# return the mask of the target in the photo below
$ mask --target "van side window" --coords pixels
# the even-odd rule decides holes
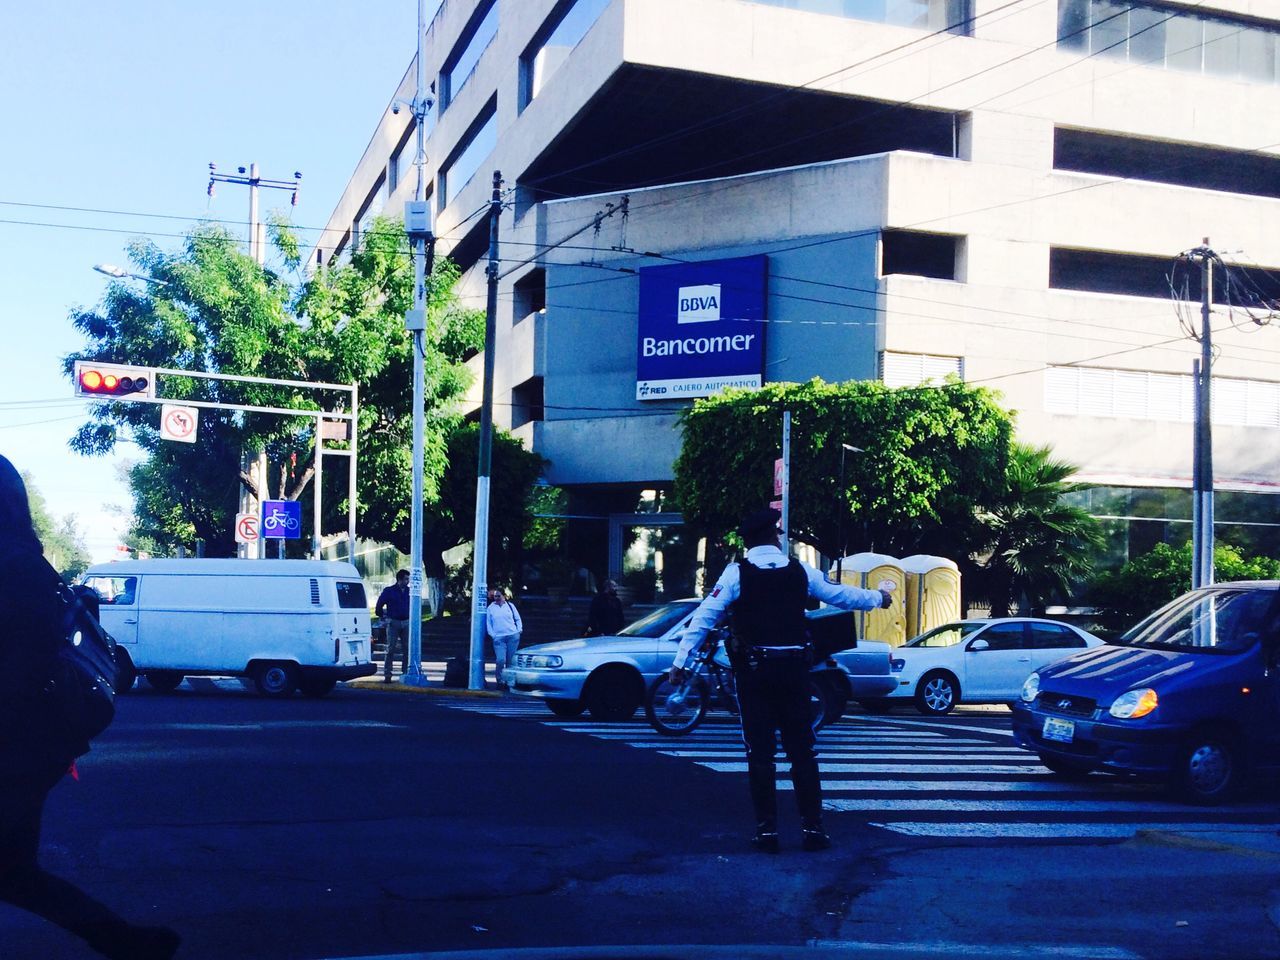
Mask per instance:
[[[136,601],[137,577],[89,577],[83,584],[96,592],[102,605],[133,605]]]
[[[340,581],[336,583],[339,608],[366,609],[367,603],[363,583],[359,582],[352,582]]]

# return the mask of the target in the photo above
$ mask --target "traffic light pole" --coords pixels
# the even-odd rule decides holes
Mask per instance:
[[[400,681],[409,686],[427,686],[427,679],[422,670],[422,620],[424,505],[425,409],[424,362],[428,281],[432,270],[431,261],[434,245],[429,205],[425,197],[425,120],[432,103],[428,96],[423,49],[426,29],[425,0],[418,0],[416,73],[415,95],[411,104],[416,136],[415,164],[417,175],[414,200],[406,204],[405,227],[413,248],[414,274],[414,301],[404,320],[410,337],[413,363],[412,406],[412,485],[410,517],[410,577],[409,630],[406,669]],[[389,646],[386,655],[390,659],[392,652]]]
[[[1206,237],[1203,245],[1191,251],[1191,258],[1199,260],[1201,269],[1201,355],[1196,368],[1195,386],[1196,392],[1193,464],[1193,527],[1192,588],[1211,585],[1214,581],[1214,477],[1212,453],[1212,415],[1211,392],[1212,347],[1211,314],[1214,253]]]

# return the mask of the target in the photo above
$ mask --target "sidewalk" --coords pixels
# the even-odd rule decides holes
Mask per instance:
[[[399,682],[403,672],[393,664],[391,683],[386,683],[383,678],[383,662],[375,660],[377,674],[345,682],[345,686],[354,688],[386,691],[486,697],[499,697],[503,694],[497,687],[493,664],[485,663],[485,687],[484,691],[453,687],[444,687],[443,682],[446,665],[445,661],[421,661],[421,668],[430,685],[423,687],[410,687]]]

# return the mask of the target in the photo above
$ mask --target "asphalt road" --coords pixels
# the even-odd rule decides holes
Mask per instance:
[[[731,723],[709,723],[687,739],[661,739],[642,722],[618,725],[556,720],[538,704],[507,699],[343,690],[324,700],[269,701],[226,682],[165,696],[144,690],[122,700],[117,722],[51,799],[44,846],[46,866],[74,879],[134,920],[174,925],[186,938],[181,957],[329,959],[472,949],[508,956],[515,948],[610,944],[734,944],[816,946],[866,956],[1274,957],[1280,955],[1280,815],[1271,786],[1230,809],[1183,808],[1149,789],[1096,776],[1083,785],[1063,784],[1010,744],[1006,714],[980,710],[929,721],[912,714],[849,717],[820,738],[830,824],[839,846],[821,855],[799,852],[795,820],[783,820],[784,853],[768,858],[746,848],[751,825],[740,747]],[[91,956],[77,941],[7,907],[0,907],[0,958],[73,959]]]

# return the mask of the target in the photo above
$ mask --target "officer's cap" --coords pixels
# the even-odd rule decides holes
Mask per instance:
[[[758,539],[767,534],[772,534],[776,531],[781,518],[781,512],[771,507],[765,507],[748,514],[740,521],[739,532],[744,540]]]

